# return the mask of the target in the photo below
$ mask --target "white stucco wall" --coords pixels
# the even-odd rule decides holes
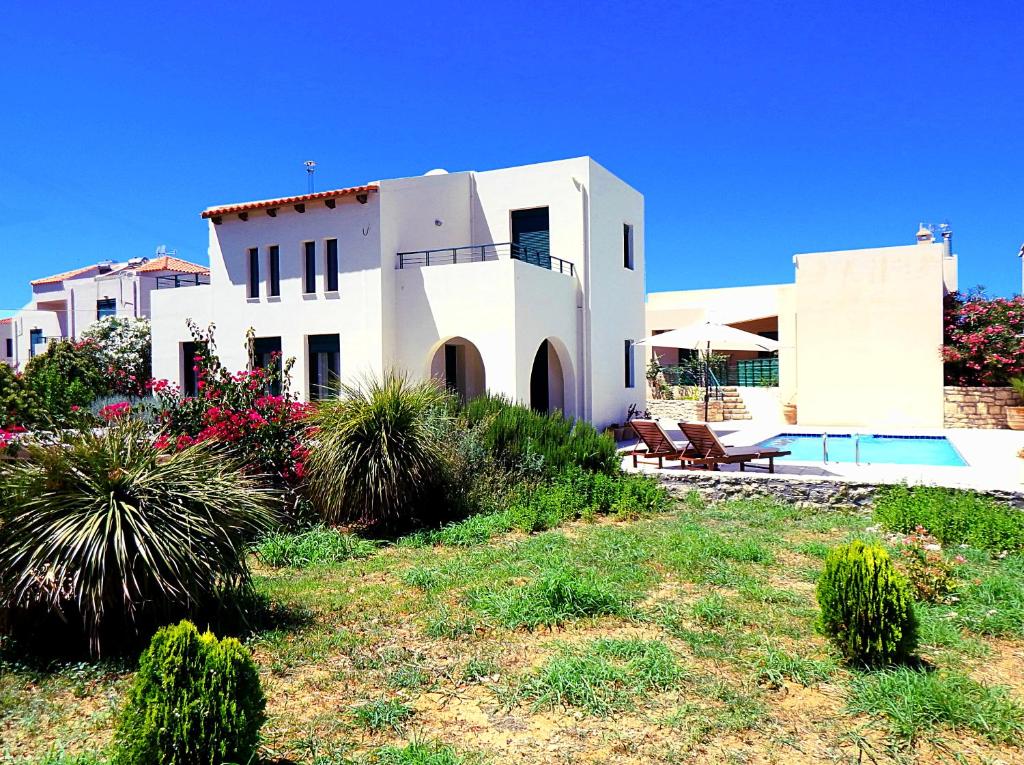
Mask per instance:
[[[261,209],[250,211],[246,222],[229,213],[210,225],[211,287],[163,290],[153,295],[154,344],[154,373],[180,383],[180,342],[190,339],[183,325],[187,312],[201,324],[216,323],[219,355],[229,367],[240,368],[247,362],[243,344],[246,328],[253,327],[258,337],[282,337],[282,354],[297,357],[294,379],[298,391],[307,392],[305,341],[308,334],[340,334],[342,378],[348,380],[394,367],[418,375],[430,374],[435,351],[448,340],[461,337],[475,345],[482,358],[487,388],[528,404],[533,360],[543,340],[551,342],[549,374],[563,377],[563,385],[551,385],[553,405],[601,424],[622,420],[630,403],[644,403],[642,361],[637,362],[637,388],[626,390],[623,383],[623,340],[643,337],[643,200],[641,195],[586,157],[486,172],[464,172],[380,181],[364,206],[351,197],[339,198],[334,211],[315,200],[301,214],[282,204],[274,218]],[[511,210],[549,207],[551,255],[572,263],[577,272],[572,275],[509,259],[506,248],[498,261],[397,268],[397,253],[510,242]],[[316,240],[320,257],[325,238],[338,238],[341,270],[338,294],[324,294],[321,280],[316,296],[302,295],[303,241]],[[281,295],[277,299],[266,296],[268,246],[278,245],[281,255]],[[248,250],[257,246],[261,255],[261,295],[248,299]],[[634,270],[622,267],[622,223],[634,225]],[[178,304],[173,293],[192,293]]]

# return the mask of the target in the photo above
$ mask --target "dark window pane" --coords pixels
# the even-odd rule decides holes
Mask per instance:
[[[269,251],[270,283],[269,288],[269,296],[280,296],[280,259],[278,246],[270,246]]]
[[[340,372],[340,339],[338,334],[330,335],[312,335],[308,337],[309,377],[309,400],[317,400],[331,396],[335,390]]]
[[[326,270],[325,274],[326,280],[326,291],[338,291],[338,274],[339,268],[337,239],[330,239],[326,241]]]
[[[97,319],[102,319],[111,316],[116,316],[116,299],[102,299],[97,301]]]
[[[635,384],[634,371],[634,351],[631,340],[624,340],[624,369],[625,371],[624,380],[626,388],[633,388]]]
[[[248,296],[251,298],[258,298],[260,294],[259,283],[260,276],[259,257],[259,253],[257,248],[252,248],[248,250],[249,256],[249,283]]]
[[[634,269],[633,243],[632,226],[628,224],[624,224],[623,229],[623,249],[624,259],[623,264],[625,268]]]
[[[550,248],[549,211],[547,207],[524,210],[516,210],[511,212],[511,222],[513,253],[513,257],[547,268],[551,268]]]
[[[304,242],[304,249],[305,260],[304,273],[304,293],[316,293],[316,253],[315,242]]]
[[[273,369],[277,374],[277,378],[268,388],[267,392],[271,395],[281,395],[281,383],[280,376],[282,372],[282,346],[280,337],[266,337],[264,338],[255,338],[253,342],[253,363],[256,368],[265,369]]]

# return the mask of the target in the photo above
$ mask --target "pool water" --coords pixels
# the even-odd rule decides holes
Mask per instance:
[[[908,436],[868,434],[827,434],[827,462],[852,463],[857,462],[859,441],[859,464],[896,464],[946,466],[966,466],[967,464],[945,436]],[[792,455],[778,459],[788,461],[823,462],[823,434],[799,434],[783,433],[760,442],[759,446],[769,446],[791,451]]]

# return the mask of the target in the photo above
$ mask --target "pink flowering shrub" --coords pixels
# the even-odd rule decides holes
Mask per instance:
[[[942,350],[947,385],[978,386],[998,386],[1008,384],[1010,378],[1024,376],[1024,339],[1020,336],[1024,329],[1024,297],[1004,298],[988,298],[981,291],[968,294],[954,293],[946,297],[944,316],[944,343]]]
[[[129,402],[124,401],[104,406],[99,410],[98,415],[105,422],[109,423],[126,418],[131,414],[132,408]]]
[[[957,568],[966,561],[960,554],[950,560],[943,555],[941,543],[919,524],[913,532],[903,537],[899,544],[896,565],[904,573],[915,593],[916,599],[923,602],[948,604],[956,601],[954,593],[957,583]]]
[[[162,428],[155,444],[161,449],[181,450],[195,443],[210,441],[220,443],[242,458],[250,471],[268,477],[278,488],[294,490],[304,475],[305,450],[299,438],[309,406],[298,401],[290,389],[290,362],[278,368],[255,368],[232,373],[216,357],[212,327],[204,333],[191,325],[198,349],[193,360],[198,389],[197,396],[188,396],[166,381],[153,381],[148,388],[161,404],[160,420]]]
[[[24,427],[17,425],[9,425],[0,429],[0,453],[10,453],[16,450],[20,440],[27,431]]]

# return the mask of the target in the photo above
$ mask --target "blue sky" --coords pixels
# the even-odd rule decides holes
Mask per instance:
[[[0,31],[0,238],[0,310],[25,303],[29,279],[99,260],[148,255],[161,243],[205,263],[207,235],[197,213],[207,205],[304,192],[303,159],[318,161],[318,189],[421,173],[431,168],[484,169],[589,154],[646,195],[648,290],[697,288],[791,280],[792,253],[912,242],[919,221],[952,221],[963,287],[983,284],[999,295],[1020,291],[1019,249],[1024,231],[1024,14],[1016,3],[888,3],[876,10],[851,3],[620,3],[553,4],[526,2],[448,4],[402,3],[197,4],[44,4],[7,4]]]

